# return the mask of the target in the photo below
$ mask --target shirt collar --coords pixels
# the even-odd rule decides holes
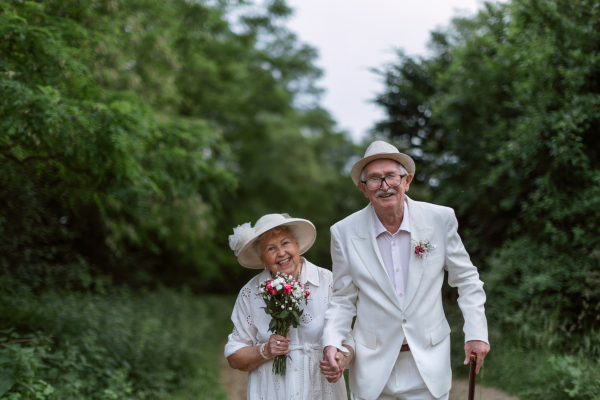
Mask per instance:
[[[300,274],[299,279],[300,283],[305,283],[309,282],[311,284],[315,286],[319,286],[320,282],[319,273],[317,267],[311,263],[303,257],[300,258],[304,260],[302,270]]]
[[[401,231],[405,231],[410,233],[410,221],[408,204],[405,199],[404,204],[404,211],[403,220],[397,232],[394,233],[394,235]],[[388,232],[381,222],[376,213],[374,207],[372,207],[373,224],[375,236],[376,237],[383,233]]]

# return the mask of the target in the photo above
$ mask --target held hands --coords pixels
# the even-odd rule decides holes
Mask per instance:
[[[273,334],[271,335],[267,344],[264,351],[265,355],[268,359],[272,359],[280,355],[286,355],[291,351],[287,348],[289,347],[290,338],[288,334],[285,338],[281,336]]]
[[[464,363],[466,366],[470,361],[470,357],[471,353],[476,353],[477,357],[476,373],[478,374],[486,356],[490,350],[490,346],[485,342],[477,340],[466,341],[465,348],[465,353],[466,357]]]
[[[320,361],[320,367],[322,373],[330,383],[334,383],[338,381],[341,377],[346,367],[351,360],[351,356],[346,356],[341,353],[336,347],[330,346],[326,346],[323,352],[324,353],[324,357],[323,361]]]

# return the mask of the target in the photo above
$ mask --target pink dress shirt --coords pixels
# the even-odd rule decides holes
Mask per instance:
[[[408,275],[408,267],[410,256],[410,248],[411,242],[408,203],[405,200],[404,207],[404,213],[403,220],[397,232],[393,233],[388,232],[379,219],[373,208],[373,223],[374,231],[379,250],[381,255],[388,275],[399,297],[400,303],[403,307]]]

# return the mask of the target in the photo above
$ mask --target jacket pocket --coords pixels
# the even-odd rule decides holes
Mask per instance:
[[[362,329],[358,323],[355,323],[355,327],[351,333],[355,341],[373,350],[376,350],[377,344],[377,340],[376,335]]]
[[[450,334],[451,330],[451,329],[448,322],[444,317],[444,319],[440,325],[431,331],[430,335],[431,337],[431,342],[432,346],[434,346],[441,342],[444,339]]]

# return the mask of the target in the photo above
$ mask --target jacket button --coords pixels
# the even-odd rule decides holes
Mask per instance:
[[[404,324],[408,321],[405,319],[403,319],[402,322]]]

